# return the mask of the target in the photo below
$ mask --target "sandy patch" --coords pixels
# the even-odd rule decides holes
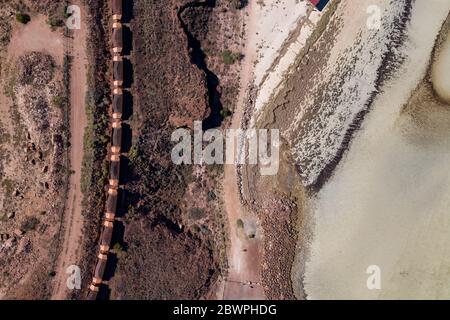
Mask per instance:
[[[63,63],[64,49],[64,41],[59,31],[52,31],[49,27],[47,21],[47,17],[42,15],[38,15],[31,20],[27,25],[21,25],[17,24],[12,36],[13,42],[12,40],[8,48],[8,55],[16,57],[26,52],[36,51],[40,51],[51,55],[57,59],[56,63],[60,65]]]

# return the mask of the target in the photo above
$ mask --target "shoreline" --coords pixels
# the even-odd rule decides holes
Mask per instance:
[[[281,177],[273,179],[261,179],[255,172],[256,167],[248,165],[239,166],[237,179],[240,186],[239,191],[241,200],[244,206],[259,222],[259,227],[262,235],[260,247],[262,271],[261,269],[262,284],[269,299],[295,299],[294,287],[291,280],[291,272],[295,259],[295,249],[297,245],[297,236],[303,236],[303,228],[305,221],[302,212],[305,205],[305,190],[300,184],[300,178],[296,181],[294,190],[282,190],[272,193],[267,191],[272,189],[271,185],[275,184],[279,186],[292,185],[292,176],[296,176],[295,169],[287,160],[283,165]],[[254,125],[253,120],[257,114],[255,106],[262,92],[273,91],[270,96],[276,95],[278,87],[282,85],[287,75],[292,69],[307,44],[303,30],[307,31],[307,39],[314,34],[313,29],[320,21],[310,22],[309,17],[319,14],[305,3],[307,15],[302,14],[294,21],[295,26],[290,28],[295,34],[290,33],[276,51],[277,55],[263,75],[258,75],[262,79],[260,85],[254,82],[245,89],[248,102],[242,116],[241,127],[245,129]],[[281,215],[272,215],[273,210],[283,212]],[[266,195],[259,197],[255,194],[261,194]],[[298,294],[302,299],[304,294]],[[285,156],[290,157],[284,150]],[[296,47],[295,51],[291,47]]]

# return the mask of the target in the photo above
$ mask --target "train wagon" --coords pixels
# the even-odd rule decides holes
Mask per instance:
[[[123,5],[122,0],[112,0],[112,16],[113,20],[118,21],[119,21],[122,19],[123,11]]]
[[[121,23],[119,22],[114,22],[113,25],[112,43],[113,47],[113,51],[115,54],[119,54],[122,52],[123,48],[123,28]]]
[[[89,287],[89,291],[87,296],[87,300],[92,301],[96,300],[98,295],[99,289],[101,289],[97,286],[92,284]]]
[[[103,280],[103,278],[107,263],[107,255],[100,253],[98,256],[98,260],[94,273],[94,278],[93,276],[92,284],[95,286],[101,284]]]
[[[114,121],[112,125],[113,130],[112,131],[112,145],[111,150],[112,154],[120,154],[122,145],[122,126],[120,121]]]
[[[89,289],[90,289],[87,296],[86,300],[89,301],[93,301],[97,300],[98,292],[98,291],[93,291],[94,289],[92,288],[98,288],[98,290],[100,289],[99,288],[93,285],[91,285]]]
[[[110,169],[110,178],[109,182],[111,187],[117,188],[119,187],[120,169],[120,164],[121,166],[120,160],[120,156],[118,155],[113,155],[111,156]]]
[[[112,114],[113,119],[115,120],[119,120],[122,118],[123,110],[123,95],[122,93],[120,94],[113,94]]]
[[[109,190],[116,190],[116,192],[114,193],[110,193],[109,191],[108,196],[106,202],[106,220],[109,221],[114,221],[115,216],[117,212],[118,197],[118,193],[116,189],[114,189],[110,186],[111,189]]]
[[[114,56],[113,59],[113,83],[115,87],[119,87],[122,86],[124,77],[124,65],[123,58],[120,56]]]
[[[320,11],[322,11],[326,5],[327,5],[330,0],[310,0],[311,3]]]
[[[109,251],[111,243],[113,232],[113,223],[109,221],[105,221],[104,224],[103,233],[102,231],[100,246],[100,250],[102,254],[106,254]]]

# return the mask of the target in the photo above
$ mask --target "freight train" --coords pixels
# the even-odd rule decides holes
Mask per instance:
[[[111,248],[111,243],[113,235],[115,218],[117,213],[119,189],[120,185],[120,174],[122,143],[122,133],[123,95],[123,87],[124,67],[122,54],[123,48],[123,27],[122,23],[123,11],[123,0],[111,0],[112,18],[112,48],[113,58],[112,64],[113,74],[112,87],[113,91],[112,98],[111,116],[112,120],[111,125],[112,129],[111,134],[110,163],[109,182],[105,208],[105,214],[100,239],[99,250],[91,284],[89,288],[87,300],[96,300],[100,287],[103,283],[108,260],[108,255]]]

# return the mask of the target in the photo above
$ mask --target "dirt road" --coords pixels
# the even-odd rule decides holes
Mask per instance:
[[[67,276],[66,269],[71,265],[77,265],[80,254],[80,249],[83,225],[82,206],[82,194],[80,184],[83,153],[83,140],[84,132],[87,122],[85,111],[85,97],[87,89],[87,57],[86,53],[87,27],[85,20],[85,11],[78,0],[72,3],[81,7],[81,30],[73,30],[73,39],[69,47],[72,51],[68,53],[73,57],[71,68],[70,91],[70,102],[71,106],[70,123],[71,136],[70,141],[71,148],[70,153],[70,159],[71,169],[73,173],[70,177],[68,194],[65,213],[63,221],[63,238],[62,249],[58,260],[55,279],[55,285],[52,299],[65,299],[69,292],[66,285]]]
[[[260,272],[260,257],[261,239],[258,237],[251,239],[245,236],[245,231],[238,227],[237,222],[239,219],[243,220],[245,225],[249,218],[252,219],[245,211],[241,204],[239,195],[237,173],[235,165],[225,165],[224,174],[224,200],[230,228],[230,246],[228,249],[228,260],[229,268],[224,290],[223,299],[264,299],[264,292],[259,283],[261,279]],[[241,75],[241,87],[237,107],[233,114],[233,120],[230,129],[235,129],[240,128],[246,101],[247,89],[253,80],[253,65],[256,57],[256,53],[253,46],[246,45],[245,59],[242,64]],[[255,25],[254,20],[251,15],[254,4],[250,3],[248,9],[250,15],[248,24],[249,28],[248,34],[254,34],[252,31]],[[247,43],[253,39],[247,38]]]

